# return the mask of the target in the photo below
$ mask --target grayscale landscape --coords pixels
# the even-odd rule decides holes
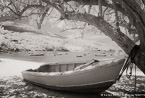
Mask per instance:
[[[145,96],[145,37],[145,0],[0,0],[0,98],[141,98]],[[24,80],[24,78],[22,75],[22,71],[30,69],[34,70],[38,68],[42,65],[47,64],[65,62],[89,62],[93,60],[101,61],[106,58],[115,58],[123,56],[126,60],[129,56],[129,62],[133,63],[132,65],[128,65],[124,72],[119,80],[115,81],[115,83],[107,89],[100,93],[91,93],[87,94],[83,93],[78,93],[61,91],[57,90],[47,89]],[[131,76],[128,79],[127,75],[131,72]],[[100,76],[107,73],[104,70]],[[122,63],[122,69],[125,68]],[[115,70],[111,70],[111,72],[115,72]],[[132,47],[137,46],[137,49]]]

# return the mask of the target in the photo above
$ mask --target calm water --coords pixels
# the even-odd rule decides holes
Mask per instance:
[[[97,59],[102,57],[106,57],[104,56],[112,54],[111,52],[95,51],[78,52],[56,52],[58,53],[52,52],[48,52],[42,51],[40,52],[38,51],[33,53],[31,52],[15,52],[17,53],[13,52],[5,53],[0,52],[0,57],[3,58],[8,58],[17,59],[30,61],[43,62],[54,62],[69,61],[79,61],[86,60]],[[39,55],[40,53],[40,56],[36,56],[34,55]],[[41,55],[42,54],[44,55]]]
[[[45,52],[44,56],[30,56],[30,54],[25,52],[16,53],[12,52],[14,53],[0,53],[0,57],[2,61],[1,63],[0,61],[0,75],[20,75],[21,73],[21,71],[32,68],[32,69],[37,68],[41,65],[45,63],[56,62],[74,62],[85,61],[93,59],[97,59],[105,56],[104,55],[103,53],[102,56],[99,57],[97,56],[102,54],[97,54],[93,52],[89,53],[91,52],[74,52],[76,53],[70,52],[60,52],[54,55],[54,53],[52,52]]]

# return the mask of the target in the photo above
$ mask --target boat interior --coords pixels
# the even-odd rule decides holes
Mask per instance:
[[[82,69],[91,65],[93,65],[99,62],[98,60],[93,60],[89,62],[83,62],[69,63],[61,63],[47,64],[42,65],[38,68],[34,70],[32,69],[27,70],[27,71],[38,72],[62,72],[74,70],[78,69]]]

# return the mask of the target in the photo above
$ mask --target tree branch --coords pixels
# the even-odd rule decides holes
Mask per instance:
[[[50,7],[50,6],[47,5],[41,15],[39,21],[37,25],[38,29],[41,29],[41,26],[45,17],[46,16],[48,11],[49,11]]]
[[[82,30],[86,27],[79,27],[81,28],[75,27],[73,28],[65,29],[60,32],[63,32],[71,30],[78,30],[78,29]]]
[[[102,11],[103,13],[102,8],[102,0],[98,0],[99,8],[99,16],[102,17],[103,17],[103,14]]]
[[[122,32],[117,30],[107,22],[101,18],[99,17],[97,17],[93,15],[87,14],[78,13],[66,12],[68,13],[67,15],[67,19],[70,20],[74,20],[79,21],[86,22],[94,26],[100,30],[107,36],[108,36],[114,41],[128,54],[130,53],[131,48],[135,45],[134,42],[123,33]]]
[[[143,10],[142,10],[140,6],[135,2],[137,1],[131,0],[122,0],[122,2],[119,0],[118,0],[119,4],[120,2],[126,10],[124,11],[126,11],[128,18],[129,16],[130,21],[132,21],[132,23],[135,27],[138,33],[141,45],[141,48],[144,48],[145,46],[145,42],[144,44],[145,40],[145,27],[144,29],[145,25],[145,16],[144,18],[145,14]]]
[[[13,13],[18,16],[21,16],[11,8],[9,6],[5,6],[3,7],[7,8]]]
[[[23,8],[20,12],[21,17],[23,13],[27,10],[31,8],[43,8],[41,9],[45,8],[45,6],[39,5],[27,5],[27,6]]]
[[[67,2],[74,1],[80,4],[81,5],[99,5],[99,0],[64,0],[64,2]],[[106,0],[101,0],[102,7],[103,6],[108,7],[114,9],[114,7],[111,3],[110,5]],[[117,4],[119,3],[116,4],[117,10],[126,15],[125,11],[121,4]]]
[[[46,8],[44,6],[40,5],[28,5],[21,10],[22,11],[16,12],[12,9],[12,8],[8,6],[5,6],[3,7],[7,8],[17,16],[20,17],[22,17],[23,13],[27,10],[31,8]]]
[[[107,22],[101,18],[99,17],[97,17],[93,15],[85,13],[85,14],[80,13],[68,12],[70,11],[64,12],[64,11],[59,9],[55,4],[53,4],[47,0],[41,0],[43,1],[55,8],[58,9],[61,14],[64,18],[64,19],[73,20],[85,22],[90,24],[94,26],[104,33],[107,37],[108,36],[114,41],[128,54],[130,53],[131,48],[135,45],[134,42],[123,33],[122,32],[117,30]]]
[[[142,0],[142,2],[145,6],[145,0]]]
[[[53,7],[57,10],[59,11],[63,18],[65,18],[64,12],[64,8],[63,10],[60,5],[54,2],[50,2],[49,0],[41,0],[44,2]]]

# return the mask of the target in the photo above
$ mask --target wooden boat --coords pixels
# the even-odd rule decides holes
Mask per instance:
[[[87,63],[85,62],[77,62],[73,63],[69,62],[53,63],[46,64],[35,70],[30,69],[22,72],[23,78],[27,81],[46,88],[57,90],[68,91],[89,93],[91,92],[95,92],[99,93],[107,89],[115,83],[117,78],[118,78],[119,74],[124,62],[124,56],[119,56],[121,57],[114,57],[103,58],[99,60],[92,60],[92,61]]]

